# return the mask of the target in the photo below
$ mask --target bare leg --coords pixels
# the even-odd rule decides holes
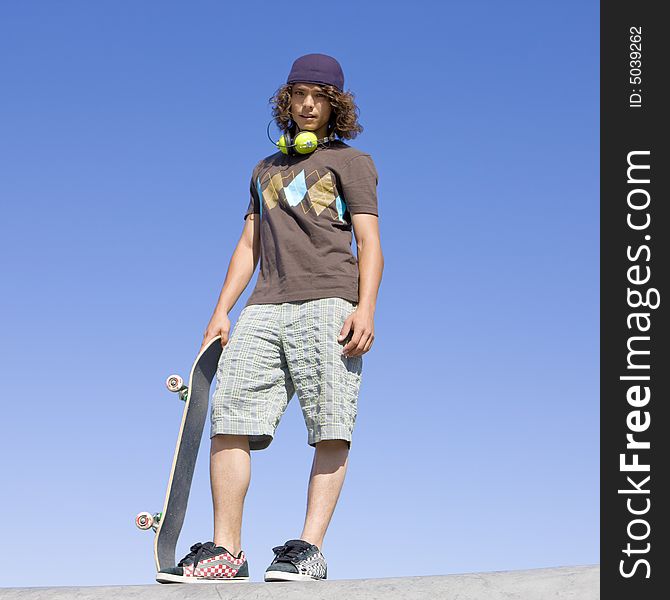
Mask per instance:
[[[346,440],[325,440],[316,444],[310,478],[305,523],[300,538],[315,545],[321,550],[326,532],[339,497],[346,473],[349,451]]]
[[[211,441],[210,462],[210,474],[214,515],[214,543],[218,546],[223,546],[236,557],[241,549],[241,530],[244,500],[250,483],[251,464],[248,436],[244,435],[235,435],[223,434],[214,436]]]

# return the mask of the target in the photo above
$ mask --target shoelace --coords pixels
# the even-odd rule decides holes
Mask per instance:
[[[200,561],[203,555],[210,550],[201,543],[196,543],[195,545],[191,546],[190,551],[178,564],[178,566],[183,566],[193,558],[193,568],[195,569]]]
[[[275,560],[279,562],[279,561],[288,562],[294,559],[296,559],[305,552],[308,548],[304,548],[296,545],[284,545],[278,546],[272,549],[276,555]]]

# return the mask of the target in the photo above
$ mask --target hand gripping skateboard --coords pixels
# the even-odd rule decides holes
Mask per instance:
[[[175,565],[176,544],[183,525],[197,457],[208,409],[210,387],[216,373],[222,349],[220,335],[209,342],[196,358],[190,373],[188,386],[184,385],[182,378],[177,375],[172,375],[167,379],[166,384],[169,390],[176,393],[185,404],[162,513],[153,514],[146,512],[139,513],[135,520],[137,527],[144,530],[153,529],[156,533],[154,541],[154,555],[157,571]]]

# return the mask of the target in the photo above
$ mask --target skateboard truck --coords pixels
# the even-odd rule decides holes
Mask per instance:
[[[135,518],[135,523],[138,528],[142,530],[147,530],[152,529],[155,533],[159,526],[162,517],[162,513],[156,513],[152,514],[148,512],[140,512]],[[184,385],[184,381],[179,375],[173,374],[168,377],[166,381],[166,385],[169,391],[178,393],[180,400],[185,401],[188,399],[188,386]]]
[[[184,385],[183,379],[179,375],[173,374],[167,378],[166,382],[166,386],[170,392],[179,393],[179,400],[186,401],[188,397],[188,386]]]
[[[148,512],[142,512],[137,515],[135,519],[135,523],[138,528],[142,530],[147,530],[152,529],[155,531],[157,531],[159,525],[162,517],[162,513],[158,513],[152,514]]]
[[[152,514],[148,512],[140,512],[135,518],[135,523],[138,528],[142,530],[147,530],[152,529],[155,533],[159,526],[162,517],[162,513],[156,513]],[[178,393],[180,400],[185,401],[188,399],[188,386],[184,385],[183,378],[178,375],[174,374],[168,377],[166,381],[166,385],[169,391]]]

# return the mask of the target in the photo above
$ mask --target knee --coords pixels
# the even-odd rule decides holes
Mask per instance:
[[[321,440],[315,444],[317,450],[324,450],[329,451],[340,450],[349,450],[350,444],[347,440],[339,439],[330,439],[328,440]]]
[[[225,449],[234,448],[239,448],[249,451],[249,440],[248,435],[226,434],[216,434],[211,439],[211,447],[213,452]]]

